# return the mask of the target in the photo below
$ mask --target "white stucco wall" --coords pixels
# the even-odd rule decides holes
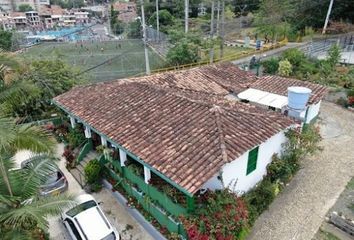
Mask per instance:
[[[248,157],[249,151],[248,151],[238,158],[232,162],[225,165],[222,169],[222,176],[225,186],[229,186],[233,190],[242,192],[246,192],[257,184],[263,177],[266,173],[266,166],[271,162],[273,154],[277,153],[280,154],[282,149],[282,145],[286,140],[286,138],[283,131],[275,135],[259,146],[259,149],[257,162],[257,166],[255,170],[246,176],[247,165],[248,161]],[[215,184],[215,180],[210,179],[209,186],[213,186],[211,183]],[[235,180],[237,182],[235,185]]]
[[[309,105],[308,111],[307,114],[306,123],[310,123],[310,121],[316,117],[319,113],[321,102],[320,100],[317,104],[315,104]]]

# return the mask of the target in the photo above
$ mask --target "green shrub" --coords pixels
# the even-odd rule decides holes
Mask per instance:
[[[274,199],[276,197],[277,193],[278,186],[276,183],[272,183],[270,180],[266,178],[258,185],[247,193],[244,197],[248,205],[249,215],[249,220],[252,224],[258,216],[264,211],[267,209]]]
[[[287,59],[291,64],[294,68],[294,69],[298,68],[301,64],[301,63],[307,59],[303,52],[298,49],[292,48],[294,49],[289,49],[283,52],[282,55],[282,59]]]
[[[286,59],[285,59],[279,62],[279,64],[278,71],[279,75],[287,77],[288,76],[292,73],[292,66],[290,62]]]
[[[96,183],[100,180],[101,176],[102,169],[100,164],[98,160],[96,159],[92,159],[92,160],[88,162],[84,169],[85,177],[87,183],[92,184]]]
[[[279,180],[284,183],[288,182],[291,178],[293,173],[293,170],[288,161],[285,160],[278,157],[278,155],[274,155],[270,164],[268,164],[267,169],[267,178],[268,176],[270,180],[273,184]]]
[[[262,63],[261,63],[264,69],[264,73],[271,74],[276,74],[279,66],[279,60],[276,58],[270,58],[270,59],[262,61]]]
[[[67,137],[69,144],[70,145],[74,148],[78,147],[82,142],[86,139],[82,129],[78,127],[73,128],[75,129],[70,128]]]

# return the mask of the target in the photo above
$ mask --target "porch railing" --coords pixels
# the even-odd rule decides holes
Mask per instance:
[[[165,226],[170,232],[174,232],[184,236],[186,235],[182,224],[175,220],[179,216],[187,214],[187,209],[178,204],[173,202],[167,195],[159,191],[153,186],[145,183],[143,179],[134,173],[126,167],[121,167],[118,161],[114,161],[110,163],[115,168],[116,172],[105,166],[110,176],[117,181],[117,184],[120,184],[129,195],[134,197],[144,209],[152,215],[161,225]],[[133,186],[136,184],[137,188]]]
[[[93,144],[91,139],[88,139],[85,145],[84,145],[79,153],[78,158],[77,156],[76,162],[77,164],[81,162],[85,157],[93,148]]]

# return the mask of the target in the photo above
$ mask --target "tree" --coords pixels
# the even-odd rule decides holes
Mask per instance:
[[[272,40],[276,40],[278,34],[283,35],[284,33],[284,29],[288,29],[288,22],[293,14],[294,9],[291,4],[289,0],[263,0],[260,2],[259,9],[255,16],[255,24],[259,33],[262,33],[266,35],[270,35]]]
[[[198,51],[198,47],[195,43],[191,42],[186,39],[182,39],[182,41],[178,43],[172,48],[168,51],[167,55],[167,59],[170,65],[180,65],[192,63],[196,62],[199,60]]]
[[[160,29],[161,31],[166,33],[169,29],[174,23],[174,18],[169,11],[165,10],[159,10],[159,17]],[[155,11],[151,16],[148,21],[149,25],[152,25],[155,29],[157,28],[156,24],[156,20],[157,14]]]
[[[13,33],[9,31],[1,30],[0,28],[0,49],[8,51],[10,51],[12,46],[12,37]]]
[[[19,12],[24,12],[33,11],[33,8],[28,4],[22,4],[18,6]]]
[[[142,37],[141,24],[140,20],[136,20],[133,22],[129,23],[128,30],[128,36],[131,38],[140,38]]]
[[[332,68],[333,68],[339,63],[341,56],[341,51],[339,47],[335,44],[333,44],[328,51],[328,57],[326,61],[329,63]]]
[[[279,62],[279,66],[278,71],[279,75],[284,76],[285,76],[285,77],[290,75],[292,71],[292,66],[290,62],[286,59],[284,60],[283,60]]]
[[[39,61],[33,61],[26,67],[19,70],[11,71],[11,74],[15,74],[11,81],[5,82],[4,80],[0,86],[0,109],[5,114],[20,118],[24,121],[29,121],[48,118],[55,109],[50,102],[52,98],[70,89],[75,85],[83,82],[83,78],[79,76],[76,71],[60,60],[41,60]]]
[[[48,227],[47,216],[52,216],[59,215],[63,209],[73,204],[72,197],[64,195],[45,198],[39,196],[39,189],[43,182],[56,167],[54,159],[51,153],[53,152],[54,142],[45,131],[36,127],[27,124],[23,125],[17,125],[11,118],[5,118],[0,116],[0,229],[0,233],[3,239],[42,239]],[[15,166],[14,154],[21,149],[30,150],[39,154],[31,158],[31,165],[26,168],[17,170],[13,170]]]

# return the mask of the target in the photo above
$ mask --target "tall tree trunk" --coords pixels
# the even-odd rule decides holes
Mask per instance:
[[[216,1],[212,0],[211,11],[211,20],[210,31],[211,45],[212,43],[210,50],[210,63],[213,63],[214,53],[214,46],[213,42],[214,34],[214,14],[215,6],[215,2]]]
[[[189,10],[189,0],[185,0],[185,33],[188,33],[188,26]]]
[[[1,172],[0,176],[2,176],[8,191],[9,195],[12,197],[13,197],[13,193],[11,187],[10,182],[8,178],[7,171],[2,160],[0,158],[0,174]]]
[[[221,6],[222,4],[221,8],[222,12],[221,13],[221,31],[220,38],[221,36],[220,47],[220,58],[222,58],[224,54],[224,44],[225,28],[224,30],[225,26],[224,27],[225,23],[225,0],[221,0]]]

